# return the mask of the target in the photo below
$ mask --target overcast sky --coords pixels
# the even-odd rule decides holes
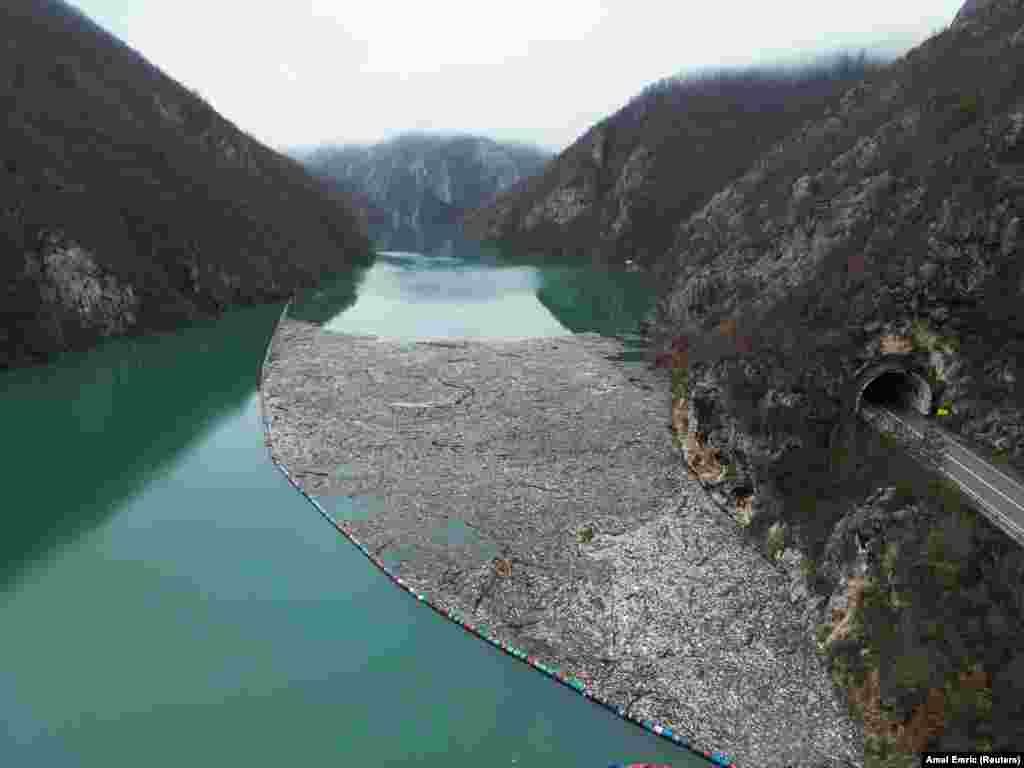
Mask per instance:
[[[701,68],[773,61],[844,47],[902,52],[950,23],[963,0],[858,0],[854,2],[719,0],[699,4],[680,0],[517,0],[513,3],[473,0],[288,0],[273,3],[245,0],[71,0],[76,5],[171,76],[201,93],[220,113],[260,140],[277,148],[329,143],[378,141],[407,130],[458,131],[534,143],[556,151],[564,148],[595,122],[619,108],[646,85],[670,74]]]

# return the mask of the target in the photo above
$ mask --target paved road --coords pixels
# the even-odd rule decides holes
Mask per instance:
[[[958,484],[963,492],[977,502],[981,511],[1024,547],[1024,485],[1017,479],[968,448],[962,441],[933,421],[917,413],[887,409],[874,406],[876,410],[884,412],[923,439],[928,429],[940,439],[942,452],[940,470]]]

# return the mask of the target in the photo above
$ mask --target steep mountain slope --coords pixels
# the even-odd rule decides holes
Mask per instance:
[[[370,235],[383,249],[432,250],[442,243],[461,236],[460,221],[466,212],[488,203],[501,191],[541,170],[549,158],[547,153],[532,147],[507,143],[499,143],[480,137],[407,134],[390,141],[370,146],[326,147],[303,154],[302,162],[314,173],[334,180],[364,201]]]
[[[679,227],[674,246],[656,269],[667,289],[654,326],[675,380],[673,418],[683,456],[708,489],[811,593],[803,591],[809,624],[822,623],[818,637],[839,682],[866,718],[872,765],[899,765],[921,749],[1018,748],[1024,739],[1024,552],[956,493],[854,417],[859,397],[887,370],[889,391],[877,387],[871,397],[895,398],[931,414],[944,405],[944,424],[971,442],[1020,464],[1024,447],[1024,395],[1016,385],[1024,358],[1024,263],[1020,235],[1024,201],[1024,5],[1018,0],[970,1],[950,27],[845,93],[838,104],[776,145]]]
[[[369,243],[346,197],[326,187],[295,163],[249,138],[200,99],[74,9],[58,0],[11,0],[0,5],[0,107],[6,116],[0,137],[0,367],[42,360],[60,350],[87,347],[103,336],[171,327],[182,320],[218,311],[225,305],[279,299],[324,274],[371,258]]]
[[[876,66],[862,58],[838,56],[800,70],[762,69],[707,74],[685,79],[674,78],[655,83],[618,112],[597,124],[555,159],[541,175],[521,182],[498,198],[495,203],[466,217],[466,233],[476,238],[501,241],[535,251],[563,254],[587,253],[607,261],[633,260],[648,265],[670,247],[677,223],[709,199],[721,186],[741,174],[756,157]]]

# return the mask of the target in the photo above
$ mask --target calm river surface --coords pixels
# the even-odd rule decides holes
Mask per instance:
[[[67,355],[50,366],[0,373],[0,422],[4,426],[5,527],[0,543],[0,766],[256,766],[377,765],[589,767],[630,759],[706,766],[701,760],[628,724],[445,621],[398,589],[325,522],[273,467],[264,447],[254,379],[280,306],[236,310],[218,321],[162,336],[113,341],[85,354]],[[626,332],[647,309],[650,295],[640,275],[521,265],[501,268],[476,251],[462,259],[384,253],[369,272],[324,286],[295,308],[295,314],[339,330],[407,337],[546,335],[586,330]]]

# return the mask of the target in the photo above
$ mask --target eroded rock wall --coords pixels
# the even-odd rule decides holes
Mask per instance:
[[[447,240],[457,239],[461,234],[459,219],[468,211],[491,202],[498,193],[539,172],[549,158],[546,152],[530,147],[501,143],[474,136],[441,136],[408,134],[389,141],[369,146],[320,147],[302,160],[311,170],[347,186],[359,198],[365,198],[371,209],[370,234],[382,248],[421,250],[433,250]]]
[[[870,749],[976,748],[1009,741],[994,726],[1000,705],[1017,712],[1008,696],[1018,684],[1021,578],[1018,572],[977,566],[1019,549],[982,518],[961,516],[962,500],[853,417],[858,374],[892,358],[924,378],[947,427],[973,443],[1020,462],[1024,455],[1024,401],[1016,388],[1024,329],[1018,309],[1024,290],[1019,231],[1024,208],[1020,35],[1024,11],[1018,2],[993,0],[845,94],[838,105],[778,144],[680,226],[674,248],[657,270],[669,288],[661,298],[654,330],[658,343],[685,347],[673,411],[681,454],[719,505],[728,510],[772,559],[810,585],[809,610],[818,615],[834,669],[873,733]],[[976,617],[954,643],[916,629],[907,616],[915,615],[925,625],[946,611]],[[891,645],[880,617],[907,630],[907,647]],[[890,545],[892,578],[883,574],[877,541]],[[936,527],[960,543],[951,548],[933,538]]]
[[[198,95],[168,77],[139,54],[66,3],[11,0],[0,6],[0,103],[6,118],[0,126],[0,368],[43,361],[64,350],[82,349],[106,336],[170,328],[201,315],[213,315],[232,304],[280,299],[334,271],[365,264],[372,258],[370,244],[346,196],[310,176],[296,163],[260,144],[221,116]]]

